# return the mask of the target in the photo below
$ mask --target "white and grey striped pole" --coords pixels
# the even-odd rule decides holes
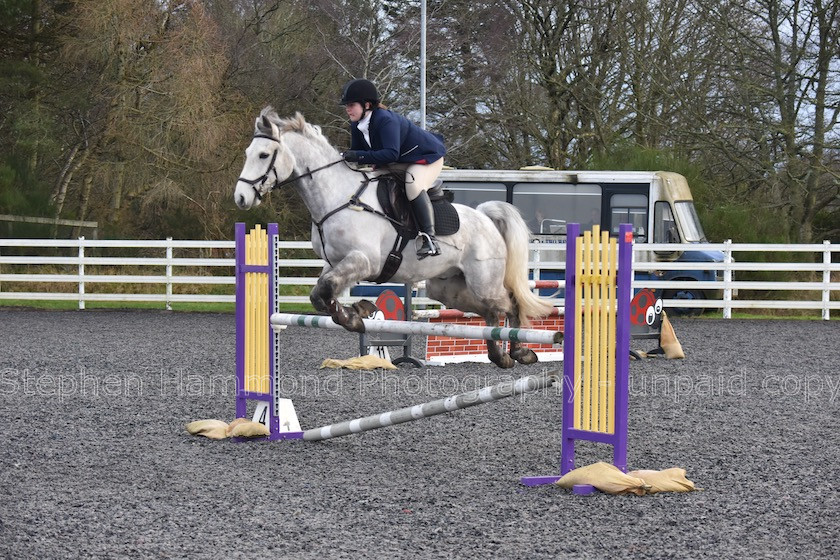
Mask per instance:
[[[368,333],[383,333],[431,336],[439,336],[483,340],[510,341],[543,344],[560,344],[564,333],[544,330],[501,327],[487,327],[441,323],[429,323],[409,321],[380,320],[362,319]],[[293,326],[344,330],[337,324],[328,316],[276,313],[271,315],[270,322],[273,327]]]
[[[307,441],[316,441],[339,437],[399,424],[474,406],[546,388],[559,381],[560,370],[529,376],[433,401],[384,413],[338,423],[305,431],[302,438]]]

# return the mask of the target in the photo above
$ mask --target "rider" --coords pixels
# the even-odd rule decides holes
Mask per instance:
[[[387,166],[392,169],[405,171],[406,193],[416,220],[422,242],[417,251],[418,259],[439,255],[440,249],[435,238],[434,212],[427,191],[434,183],[442,169],[446,150],[442,140],[437,136],[415,125],[402,116],[387,109],[379,103],[380,97],[376,87],[371,81],[363,79],[349,81],[343,88],[341,101],[351,121],[351,149],[344,153],[344,159],[349,162]]]

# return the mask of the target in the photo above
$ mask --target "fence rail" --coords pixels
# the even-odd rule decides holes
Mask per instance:
[[[0,239],[0,300],[53,300],[76,301],[80,310],[85,308],[85,302],[160,302],[169,309],[175,302],[234,303],[234,241],[160,240],[92,240],[81,238],[68,240],[36,239]],[[673,253],[685,250],[685,244],[647,244],[634,246],[634,272],[653,272],[669,270],[715,270],[721,279],[717,281],[686,281],[634,280],[633,288],[701,290],[721,297],[696,300],[667,299],[664,303],[669,308],[722,308],[724,317],[729,318],[733,309],[784,309],[819,310],[823,319],[829,319],[831,311],[840,308],[840,262],[840,244],[786,244],[726,243],[692,244],[692,251],[721,251],[725,256],[724,262],[650,262],[654,252]],[[315,283],[324,261],[313,257],[311,241],[282,241],[279,265],[285,274],[277,280],[283,293],[279,303],[309,304],[308,291]],[[563,243],[532,242],[529,246],[534,279],[540,279],[547,270],[562,270],[564,266]],[[786,253],[787,262],[759,262],[734,257],[745,253],[755,253],[766,257],[769,253]],[[745,272],[772,272],[786,275],[784,280],[735,279]],[[762,292],[791,292],[795,299],[768,299]],[[415,305],[440,305],[421,294],[414,298]],[[110,285],[132,286],[134,291],[126,293],[105,289]],[[138,291],[133,285],[156,286],[156,291]],[[346,292],[341,298],[344,302],[359,300]]]

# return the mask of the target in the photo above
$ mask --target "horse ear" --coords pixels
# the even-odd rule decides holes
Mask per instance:
[[[255,131],[258,133],[268,135],[278,139],[280,138],[279,128],[265,115],[260,115],[255,122]]]

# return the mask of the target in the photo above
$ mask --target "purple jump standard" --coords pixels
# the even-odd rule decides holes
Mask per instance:
[[[630,315],[632,268],[632,230],[630,224],[622,224],[619,229],[616,292],[615,340],[607,342],[615,347],[614,411],[614,424],[610,432],[582,429],[575,426],[575,412],[582,397],[580,386],[576,384],[575,365],[582,360],[580,345],[581,341],[576,340],[576,334],[581,332],[576,323],[583,320],[581,307],[580,280],[577,276],[580,272],[578,260],[579,254],[578,245],[582,243],[578,224],[569,224],[567,228],[567,239],[565,289],[564,362],[563,403],[561,437],[560,475],[524,477],[520,480],[526,487],[554,483],[567,473],[575,468],[575,442],[581,440],[613,445],[613,464],[623,471],[627,472],[627,435],[629,383]]]

